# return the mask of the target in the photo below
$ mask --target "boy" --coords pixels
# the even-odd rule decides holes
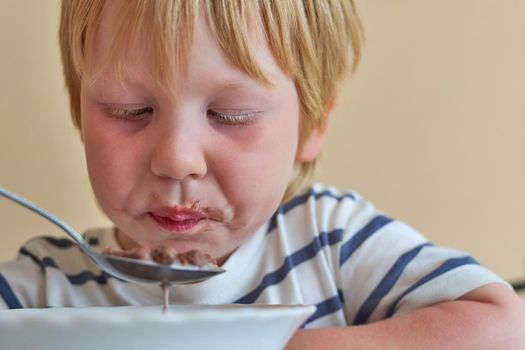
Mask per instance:
[[[227,272],[205,282],[171,288],[175,303],[265,303],[314,304],[318,310],[288,344],[289,349],[392,348],[518,349],[525,347],[523,304],[506,284],[462,252],[434,246],[407,225],[386,217],[356,193],[344,193],[319,185],[297,193],[301,181],[310,173],[328,131],[328,120],[339,85],[347,68],[349,45],[357,65],[360,49],[360,26],[352,2],[323,0],[235,1],[143,1],[63,0],[62,7],[60,43],[73,120],[81,132],[90,180],[98,202],[116,228],[96,229],[85,233],[94,246],[132,247],[165,245],[181,252],[196,248],[216,257]],[[41,237],[22,247],[20,259],[0,266],[0,307],[23,307],[160,304],[163,300],[159,286],[126,284],[101,272],[69,242]]]

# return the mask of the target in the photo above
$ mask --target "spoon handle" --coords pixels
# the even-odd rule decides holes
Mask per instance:
[[[15,194],[0,186],[0,195],[5,197],[27,208],[43,217],[57,225],[69,235],[81,248],[83,250],[89,249],[89,247],[84,240],[81,235],[68,225],[53,215],[40,208],[36,205],[30,201],[16,194]]]

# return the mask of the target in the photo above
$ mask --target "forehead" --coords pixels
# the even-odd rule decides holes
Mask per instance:
[[[116,77],[124,82],[146,76],[152,78],[162,87],[174,88],[179,78],[195,79],[218,78],[226,80],[253,80],[266,84],[284,75],[277,62],[265,38],[263,27],[260,20],[253,21],[242,34],[234,34],[238,42],[226,48],[222,41],[229,38],[216,23],[209,23],[215,19],[200,6],[194,9],[196,12],[178,20],[178,27],[173,23],[157,23],[151,20],[155,14],[153,8],[144,8],[140,11],[126,11],[122,13],[117,1],[109,1],[103,8],[90,52],[91,58],[91,77],[95,80],[99,75]]]
[[[151,56],[152,50],[146,39],[151,31],[151,27],[145,23],[136,23],[141,27],[130,28],[129,36],[124,34],[124,28],[128,20],[121,13],[118,1],[106,1],[101,13],[97,26],[94,30],[94,36],[90,46],[87,49],[89,72],[88,77],[95,79],[100,75],[107,77],[115,75],[121,78],[129,77],[126,67],[133,67],[133,70],[136,74],[138,68],[144,74],[146,66],[144,63]]]

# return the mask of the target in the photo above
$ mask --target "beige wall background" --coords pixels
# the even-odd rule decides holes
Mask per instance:
[[[523,212],[525,195],[525,39],[525,0],[452,0],[432,1],[410,0],[356,0],[366,28],[367,41],[362,64],[353,79],[342,90],[333,120],[331,137],[323,155],[317,180],[344,188],[356,189],[389,215],[410,223],[437,243],[469,251],[484,264],[507,279],[525,278],[525,216]],[[109,224],[95,205],[85,169],[81,143],[69,119],[67,99],[63,85],[57,44],[58,0],[0,0],[0,185],[22,194],[63,219],[80,231],[92,226]],[[0,198],[0,261],[14,258],[19,246],[32,236],[43,234],[62,235],[59,230],[28,211]]]

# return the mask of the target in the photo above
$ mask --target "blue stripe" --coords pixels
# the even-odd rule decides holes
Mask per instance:
[[[294,208],[303,204],[307,202],[311,198],[316,200],[322,197],[327,197],[332,198],[338,201],[341,201],[345,199],[349,199],[355,201],[355,196],[351,193],[347,193],[341,196],[335,194],[327,190],[317,193],[316,193],[312,187],[306,194],[294,197],[288,202],[279,207],[270,220],[269,227],[267,233],[272,232],[277,226],[277,215],[284,215]]]
[[[458,267],[466,265],[475,264],[479,264],[476,260],[469,256],[464,256],[466,257],[453,258],[446,261],[440,266],[427,275],[422,278],[404,292],[393,302],[386,315],[386,319],[387,318],[391,317],[394,313],[396,309],[399,302],[408,294],[417,288],[435,278]]]
[[[107,284],[109,278],[115,278],[111,276],[104,271],[102,271],[98,276],[89,271],[85,271],[75,275],[66,275],[67,278],[72,285],[82,285],[88,282],[94,281],[101,285]]]
[[[334,199],[338,201],[348,198],[355,201],[355,196],[351,193],[347,193],[341,196],[337,195],[333,193],[328,190],[321,192],[315,193],[314,189],[310,189],[309,192],[303,195],[297,196],[293,198],[288,202],[281,206],[284,214],[296,207],[303,204],[313,197],[316,200],[322,197],[329,197]]]
[[[400,256],[362,305],[357,313],[353,323],[355,325],[365,324],[374,310],[384,297],[393,287],[407,266],[418,254],[424,247],[432,245],[431,243],[425,243],[414,248]]]
[[[7,305],[10,309],[18,309],[23,308],[22,304],[16,296],[8,282],[0,272],[0,295],[6,303]]]
[[[114,278],[123,281],[119,279],[110,275],[103,270],[98,276],[90,271],[84,271],[77,274],[64,274],[65,276],[72,285],[82,285],[88,282],[93,281],[99,284],[106,284],[110,278]],[[54,268],[63,272],[53,259],[49,257],[45,257],[41,260],[25,249],[23,247],[20,251],[20,254],[27,256],[30,258],[43,269],[48,268]]]
[[[38,265],[39,265],[42,270],[45,268],[45,267],[39,259],[28,251],[26,248],[22,247],[21,249],[20,247],[19,253],[20,255],[24,255],[30,258]]]
[[[345,243],[341,246],[340,259],[340,266],[342,266],[351,256],[369,237],[389,223],[392,222],[392,219],[382,215],[379,215],[372,220],[364,227],[354,235],[352,237],[349,241]]]
[[[316,310],[314,314],[309,317],[301,327],[302,329],[308,324],[320,318],[325,316],[342,310],[342,301],[341,297],[342,295],[339,290],[338,295],[332,297],[321,302],[316,305]]]
[[[64,249],[65,248],[69,248],[76,245],[73,241],[67,238],[57,238],[49,236],[44,236],[46,237],[40,237],[45,240],[52,245],[58,248]]]
[[[280,283],[292,269],[304,262],[316,256],[317,254],[323,247],[335,244],[341,241],[343,232],[342,228],[326,233],[320,233],[311,243],[286,257],[280,268],[272,272],[266,274],[259,285],[252,291],[233,303],[246,304],[254,303],[264,290],[270,286]]]

